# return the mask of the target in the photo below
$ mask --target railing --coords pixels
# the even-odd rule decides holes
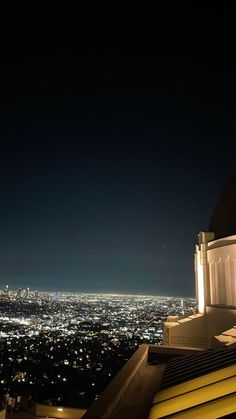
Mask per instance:
[[[85,419],[93,419],[100,418],[108,419],[112,414],[115,410],[120,400],[123,396],[130,383],[137,372],[143,363],[147,361],[149,346],[148,344],[142,344],[136,352],[132,356],[122,369],[118,373],[99,397],[97,401],[89,408],[87,414],[85,415]]]

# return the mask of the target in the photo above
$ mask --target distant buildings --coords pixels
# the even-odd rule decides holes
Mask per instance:
[[[66,406],[87,407],[93,403],[111,380],[143,342],[154,343],[162,343],[162,323],[170,314],[179,315],[195,311],[195,300],[191,298],[184,298],[182,306],[180,297],[166,297],[122,295],[41,292],[30,290],[26,293],[23,289],[18,290],[8,289],[7,295],[4,288],[0,295],[0,350],[1,354],[0,373],[0,391],[4,392],[4,388],[12,389],[17,386],[21,388],[21,394],[37,394],[37,401],[41,403],[47,399],[55,405],[62,404]],[[47,397],[43,394],[47,388]],[[55,388],[57,388],[57,397],[55,397]]]

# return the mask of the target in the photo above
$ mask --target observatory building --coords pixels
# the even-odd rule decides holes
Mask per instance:
[[[186,317],[174,318],[168,318],[164,325],[163,336],[163,345],[142,345],[112,381],[94,404],[82,418],[87,419],[146,419],[171,418],[186,419],[203,418],[207,419],[236,417],[236,349],[236,172],[230,180],[221,195],[210,220],[209,232],[199,232],[194,258],[196,297],[198,308],[197,313]]]
[[[196,297],[198,308],[198,314],[182,319],[178,319],[173,322],[170,318],[165,324],[164,331],[164,343],[170,345],[212,348],[222,347],[222,345],[230,346],[236,344],[236,174],[234,174],[221,194],[210,221],[209,232],[199,232],[194,259],[195,275]]]

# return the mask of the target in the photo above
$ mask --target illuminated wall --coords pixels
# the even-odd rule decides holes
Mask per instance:
[[[211,305],[236,307],[236,236],[232,236],[217,240],[212,240],[213,233],[201,233],[199,235],[199,243],[196,247],[195,260],[196,295],[198,303],[198,311],[205,314],[206,306]]]
[[[222,247],[218,247],[208,250],[209,275],[210,289],[210,304],[215,305],[223,305],[232,306],[236,307],[236,244],[231,244]]]
[[[178,346],[186,346],[207,348],[219,347],[220,343],[214,337],[220,334],[230,328],[236,326],[236,235],[214,240],[214,233],[204,232],[200,232],[198,237],[199,239],[196,249],[194,262],[195,268],[195,277],[196,297],[198,308],[198,316],[192,316],[182,319],[177,319],[173,322],[169,321],[165,322],[163,334],[163,343],[167,345]]]
[[[185,347],[195,347],[204,348],[208,346],[207,321],[206,316],[199,314],[195,315],[189,316],[185,318],[177,320],[174,322],[167,321],[164,325],[163,336],[163,344],[166,345]]]
[[[209,298],[210,294],[209,289],[210,284],[209,283],[209,276],[208,257],[207,259],[208,253],[208,242],[214,238],[214,233],[210,233],[200,232],[198,238],[199,236],[199,242],[196,247],[195,260],[195,280],[196,294],[196,298],[198,305],[198,312],[204,315],[206,307],[210,302]]]

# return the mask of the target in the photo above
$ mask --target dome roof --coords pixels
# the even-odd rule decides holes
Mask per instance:
[[[233,235],[236,235],[236,171],[229,180],[219,198],[215,208],[212,215],[209,226],[209,231],[215,233],[215,238],[217,239]]]

